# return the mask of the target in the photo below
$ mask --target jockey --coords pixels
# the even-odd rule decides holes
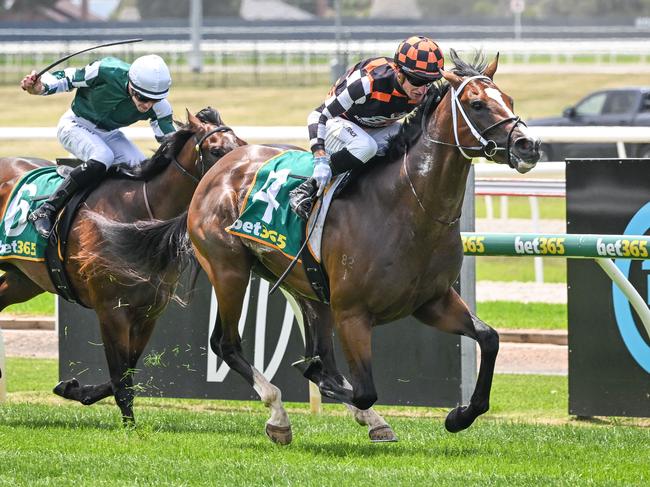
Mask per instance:
[[[291,192],[290,207],[305,220],[309,214],[315,196],[320,196],[333,175],[337,175],[364,164],[376,155],[383,155],[387,148],[390,138],[398,132],[400,124],[394,123],[409,113],[421,103],[431,83],[441,78],[441,71],[444,66],[444,58],[437,44],[426,37],[412,36],[399,44],[393,59],[383,57],[366,59],[349,68],[343,77],[339,79],[331,89],[326,100],[308,116],[308,126],[311,148],[314,158],[314,175]]]
[[[133,166],[147,158],[119,129],[141,120],[149,120],[157,140],[161,141],[163,136],[176,130],[173,123],[171,105],[166,99],[171,83],[170,72],[163,59],[155,54],[138,57],[131,65],[117,58],[107,57],[93,62],[81,69],[70,68],[45,74],[39,79],[34,71],[22,79],[21,88],[34,95],[44,95],[77,90],[70,109],[60,118],[57,128],[57,138],[65,149],[84,163],[76,167],[49,198],[29,216],[39,234],[45,238],[49,237],[55,217],[76,190],[99,181],[113,164],[124,163]]]

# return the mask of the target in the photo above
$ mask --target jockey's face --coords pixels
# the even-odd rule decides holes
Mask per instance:
[[[129,86],[129,93],[134,104],[138,110],[138,111],[142,113],[146,112],[152,108],[152,106],[159,100],[151,99],[147,98],[138,93]]]
[[[409,82],[409,81],[405,76],[402,82],[402,87],[409,98],[417,103],[421,102],[426,94],[428,89],[430,85],[428,84],[420,86],[415,86]]]

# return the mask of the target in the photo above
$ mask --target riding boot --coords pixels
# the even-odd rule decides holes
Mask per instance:
[[[290,192],[290,207],[300,218],[306,221],[311,213],[318,189],[314,178],[309,178],[296,188]],[[332,170],[332,178],[357,167],[363,166],[364,162],[349,152],[347,148],[341,150],[332,154],[330,160],[330,166]]]
[[[310,177],[289,193],[289,203],[292,210],[295,213],[303,220],[307,220],[312,209],[317,193],[317,185],[315,180]]]
[[[51,233],[56,216],[69,200],[74,193],[80,188],[85,187],[94,181],[100,180],[106,172],[106,167],[103,163],[94,160],[90,160],[72,170],[68,176],[48,199],[38,208],[30,214],[28,218],[34,225],[36,230],[43,238],[48,239]]]

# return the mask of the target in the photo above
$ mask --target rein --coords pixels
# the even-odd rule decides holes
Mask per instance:
[[[229,126],[222,125],[211,130],[206,133],[199,139],[196,134],[193,137],[196,142],[195,149],[198,155],[195,164],[196,167],[200,164],[199,176],[197,177],[184,168],[178,161],[176,157],[172,158],[172,161],[178,170],[197,184],[206,172],[206,166],[201,147],[207,138],[216,133],[229,131],[233,130]]]
[[[451,86],[452,108],[452,121],[454,132],[455,143],[450,143],[434,139],[429,136],[426,130],[426,126],[427,116],[422,116],[422,133],[427,143],[433,143],[458,148],[464,158],[470,160],[473,158],[466,154],[465,150],[481,151],[487,159],[492,160],[495,155],[500,151],[506,151],[508,158],[508,164],[511,168],[515,168],[511,158],[511,135],[519,124],[526,125],[518,116],[509,117],[502,119],[479,131],[466,113],[460,101],[460,95],[469,82],[475,80],[483,80],[492,81],[489,77],[482,75],[476,75],[464,79],[457,89]],[[514,120],[514,124],[508,133],[506,147],[501,147],[492,139],[487,140],[485,136],[488,132],[498,127]],[[482,145],[479,146],[465,146],[460,143],[458,131],[458,111],[467,126],[476,140]]]
[[[426,215],[427,211],[421,201],[416,191],[408,172],[408,167],[406,163],[408,148],[405,152],[403,159],[403,166],[405,174],[411,190],[418,204]],[[455,219],[448,221],[433,217],[434,221],[443,225],[452,226],[457,223],[460,219],[462,214],[459,214]]]

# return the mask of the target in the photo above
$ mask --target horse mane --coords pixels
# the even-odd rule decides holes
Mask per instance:
[[[428,91],[420,105],[408,115],[406,116],[398,133],[390,141],[386,159],[391,161],[403,156],[406,151],[415,144],[422,134],[423,117],[427,117],[437,109],[437,105],[433,110],[428,110],[435,101],[431,99],[439,96],[441,100],[450,88],[449,83],[443,79],[434,84],[432,88]],[[474,52],[474,56],[471,62],[461,59],[456,50],[450,49],[449,54],[449,58],[454,64],[452,71],[456,75],[464,77],[481,75],[487,66],[488,63],[481,49]]]
[[[134,168],[124,163],[116,165],[130,173],[135,177],[140,179],[149,180],[163,171],[173,160],[194,133],[191,129],[189,125],[175,120],[178,130],[164,136],[163,137],[160,145],[152,157],[144,161]],[[196,116],[201,122],[219,126],[224,124],[219,111],[209,106],[197,112]]]

